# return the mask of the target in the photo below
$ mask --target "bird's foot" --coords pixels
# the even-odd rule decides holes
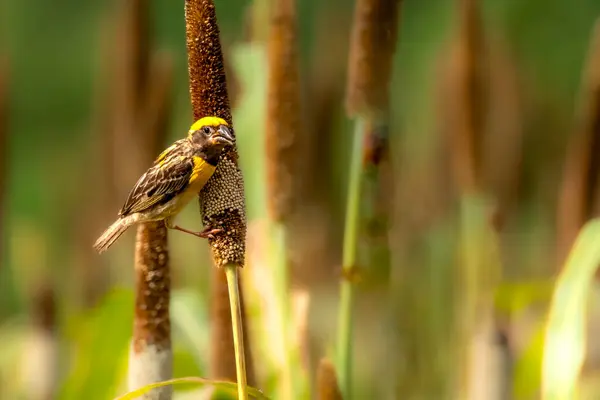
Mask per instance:
[[[200,238],[213,239],[215,234],[223,232],[223,230],[218,228],[213,228],[209,226],[204,229],[203,231],[199,232],[188,230],[177,225],[173,225],[170,221],[166,220],[165,225],[167,228],[176,230],[190,234]]]
[[[211,226],[207,226],[203,231],[197,233],[198,237],[205,238],[214,239],[214,235],[223,232],[223,229],[219,228],[212,228]]]

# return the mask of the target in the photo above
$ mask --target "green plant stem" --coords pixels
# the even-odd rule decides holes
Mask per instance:
[[[344,276],[341,285],[338,333],[338,370],[340,387],[342,391],[344,399],[351,399],[352,349],[353,323],[352,307],[353,303],[353,284],[350,278],[354,273],[356,266],[357,242],[358,237],[360,206],[360,192],[363,172],[362,163],[362,152],[365,123],[364,119],[358,117],[355,121],[354,141],[350,164],[349,179],[344,234],[342,267]]]
[[[282,339],[283,363],[281,367],[280,394],[282,398],[289,399],[294,398],[294,391],[292,377],[291,353],[293,350],[290,345],[289,334],[292,321],[290,317],[290,305],[288,287],[288,271],[286,245],[286,230],[282,223],[273,222],[270,227],[270,235],[272,247],[270,253],[273,258],[271,263],[274,268],[274,272],[276,279],[276,291],[278,299]]]
[[[227,280],[229,294],[232,322],[233,338],[235,350],[236,368],[237,377],[238,397],[239,400],[248,400],[247,387],[244,342],[241,307],[240,300],[238,282],[238,264],[226,264],[224,268]]]

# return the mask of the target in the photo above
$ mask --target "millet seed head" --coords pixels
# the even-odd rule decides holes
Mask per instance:
[[[136,239],[135,259],[136,277],[136,302],[132,344],[133,350],[137,353],[143,352],[148,344],[156,345],[161,348],[169,348],[171,339],[170,333],[171,329],[169,314],[170,276],[168,268],[169,259],[167,247],[167,229],[162,221],[139,224]]]
[[[225,71],[214,2],[210,0],[185,0],[186,38],[188,57],[188,70],[190,78],[190,94],[193,108],[194,120],[211,115],[223,118],[232,126],[232,120],[227,89]],[[218,267],[230,262],[243,265],[244,261],[246,228],[245,201],[243,178],[237,164],[238,155],[236,148],[231,148],[222,157],[213,176],[209,180],[199,195],[204,224],[223,229],[222,233],[216,234],[213,239],[209,239],[215,263]]]
[[[347,91],[346,104],[347,114],[353,117],[359,114],[370,114],[382,112],[386,112],[389,100],[389,88],[392,72],[392,64],[397,40],[399,12],[401,0],[356,0],[349,56]]]

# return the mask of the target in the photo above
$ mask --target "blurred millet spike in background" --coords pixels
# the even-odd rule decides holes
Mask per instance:
[[[451,130],[450,137],[456,183],[460,193],[472,192],[480,188],[480,183],[481,146],[486,106],[482,80],[483,32],[477,0],[456,0],[458,4],[458,13],[459,23],[456,47],[455,63],[452,94],[452,101],[456,103],[455,112],[455,124]]]
[[[523,125],[522,98],[518,73],[510,50],[501,33],[488,29],[484,31],[476,0],[458,0],[457,4],[459,24],[440,60],[437,98],[439,122],[439,128],[442,133],[442,157],[446,158],[445,149],[450,148],[450,169],[454,176],[453,196],[457,196],[475,188],[492,195],[496,204],[492,219],[496,229],[501,229],[506,218],[511,215],[516,203],[522,170]],[[449,203],[445,201],[441,208],[446,209]]]
[[[485,68],[482,75],[487,78],[485,86],[487,109],[485,132],[482,147],[482,180],[486,189],[494,195],[497,204],[493,219],[494,227],[503,234],[505,224],[515,215],[518,205],[520,184],[523,171],[523,141],[524,137],[523,104],[523,92],[521,88],[521,77],[516,66],[514,56],[504,37],[492,30],[485,36],[486,42],[486,49],[483,59]]]
[[[362,227],[362,210],[373,193],[364,193],[365,160],[373,157],[365,153],[365,143],[376,142],[372,135],[387,132],[389,113],[390,86],[392,76],[394,55],[397,41],[401,0],[358,0],[355,4],[349,51],[346,96],[346,111],[348,116],[354,119],[354,134],[348,179],[342,265],[343,275],[341,286],[337,344],[338,356],[337,370],[341,391],[344,397],[352,398],[352,387],[355,381],[353,373],[353,343],[354,285],[356,278],[359,242],[359,233]],[[387,127],[379,130],[380,126]]]
[[[298,299],[307,298],[306,288],[291,286],[290,274],[293,249],[297,250],[297,242],[291,240],[291,217],[297,210],[297,206],[306,200],[301,190],[300,180],[302,175],[299,163],[299,137],[305,132],[304,121],[301,115],[301,104],[298,38],[297,4],[296,0],[276,0],[271,2],[269,17],[267,45],[267,72],[265,138],[267,211],[269,223],[270,252],[281,255],[282,261],[271,265],[279,298],[277,302],[279,311],[282,336],[281,345],[282,362],[279,387],[282,391],[277,395],[282,398],[290,398],[304,395],[298,391],[306,386],[301,383],[305,378],[305,370],[294,371],[294,367],[301,364],[301,350],[306,348],[306,333],[301,327],[309,308],[295,308],[294,304]],[[295,314],[294,310],[301,311],[304,315]],[[294,343],[294,336],[299,340]]]
[[[378,268],[366,268],[374,274],[367,277],[369,281],[378,275],[386,278],[389,264],[388,233],[387,226],[389,207],[392,203],[393,183],[391,161],[388,156],[390,127],[390,87],[392,79],[394,56],[398,39],[398,30],[401,0],[381,0],[379,1],[358,1],[355,10],[355,20],[352,32],[352,43],[348,67],[348,81],[346,102],[347,114],[352,117],[363,116],[362,170],[363,177],[361,185],[362,202],[361,209],[361,218],[364,225],[365,252],[360,263]]]
[[[393,68],[393,58],[397,41],[399,13],[401,0],[357,0],[355,8],[354,20],[351,37],[351,43],[348,67],[348,74],[346,98],[346,109],[348,116],[353,117],[360,115],[371,117],[387,117],[390,96],[389,89]]]
[[[221,267],[243,267],[245,261],[246,217],[243,175],[238,166],[238,157],[236,148],[232,148],[221,157],[215,172],[200,193],[200,206],[204,224],[223,229],[222,233],[217,234],[209,242],[215,267],[211,272],[211,319],[212,323],[211,340],[211,377],[236,380],[236,368],[231,319],[229,309],[229,298],[226,286],[226,278]],[[189,84],[194,120],[211,115],[223,118],[232,126],[232,121],[215,7],[212,0],[185,0],[186,40],[188,59]],[[244,342],[247,380],[250,385],[255,381],[245,319],[243,317]],[[241,314],[245,316],[242,287],[240,284]]]
[[[562,185],[559,195],[556,244],[557,248],[556,264],[559,269],[562,265],[581,227],[591,218],[598,215],[600,183],[600,108],[600,20],[597,20],[591,33],[586,66],[581,80],[580,97],[580,107],[577,113],[574,132],[572,132],[568,145],[564,168]]]
[[[488,65],[490,41],[484,28],[479,2],[475,0],[456,0],[457,22],[455,41],[450,48],[450,67],[447,72],[447,91],[443,97],[447,100],[443,122],[447,129],[455,179],[455,195],[460,204],[460,215],[463,220],[460,224],[461,245],[464,249],[467,243],[475,239],[475,234],[479,231],[480,246],[485,247],[486,255],[471,251],[459,250],[461,259],[454,272],[459,290],[455,296],[457,311],[456,325],[457,333],[459,384],[457,388],[460,396],[471,399],[495,399],[499,392],[493,389],[503,384],[504,374],[493,340],[497,333],[492,294],[501,272],[490,243],[494,240],[490,231],[492,214],[475,223],[478,212],[473,202],[495,193],[485,180],[484,152],[486,139],[489,139],[487,120],[490,109],[490,70]],[[504,132],[497,132],[507,141],[511,138]],[[467,222],[469,215],[472,222]]]
[[[276,223],[287,223],[295,202],[300,202],[298,160],[298,138],[303,132],[300,104],[300,85],[296,14],[296,0],[274,0],[270,17],[270,29],[268,40],[267,108],[265,141],[267,162],[267,200],[270,219]]]
[[[480,163],[475,174],[464,173],[478,178],[477,187],[492,202],[489,214],[490,223],[501,237],[502,257],[506,260],[519,256],[519,247],[515,245],[514,225],[520,216],[518,212],[523,188],[522,181],[524,173],[523,160],[524,122],[522,81],[510,48],[503,35],[490,24],[480,35],[481,50],[477,60],[479,71],[479,83],[479,109],[481,113],[481,130],[475,134],[480,137],[472,148],[479,156]],[[451,210],[459,196],[465,193],[465,186],[460,184],[457,178],[461,173],[457,170],[458,166],[467,167],[466,163],[456,163],[459,142],[455,138],[462,134],[467,126],[464,117],[474,111],[463,112],[468,102],[456,101],[457,94],[465,94],[465,61],[463,28],[457,27],[447,47],[442,53],[438,63],[437,112],[440,147],[436,161],[439,165],[438,180],[432,192],[438,213],[430,213],[433,220],[438,219]],[[512,263],[507,263],[508,273],[515,272],[510,270]],[[470,19],[462,18],[463,24]],[[444,192],[436,194],[441,188]],[[430,215],[425,215],[430,222]]]

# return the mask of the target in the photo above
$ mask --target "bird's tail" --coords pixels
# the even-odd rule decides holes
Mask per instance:
[[[128,217],[124,217],[117,220],[98,238],[93,247],[99,254],[105,251],[135,222],[135,219]]]

